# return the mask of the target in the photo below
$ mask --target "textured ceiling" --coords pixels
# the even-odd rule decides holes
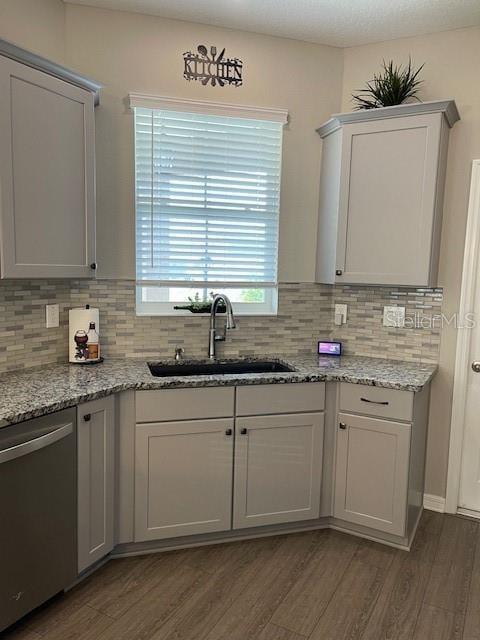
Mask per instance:
[[[64,0],[70,3],[137,12],[291,38],[325,44],[344,47],[476,25],[480,25],[480,0]]]

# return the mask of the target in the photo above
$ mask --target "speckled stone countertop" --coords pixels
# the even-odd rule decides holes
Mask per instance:
[[[245,360],[269,359],[281,361],[295,368],[292,372],[164,377],[153,377],[145,360],[127,359],[111,359],[97,365],[85,366],[70,364],[55,364],[8,373],[0,376],[0,427],[77,405],[77,404],[129,389],[144,390],[171,388],[293,383],[327,381],[342,381],[416,392],[421,390],[432,378],[438,368],[434,365],[421,364],[353,356],[344,356],[340,358],[311,356],[285,357],[270,356],[254,356]],[[165,364],[169,361],[157,361]]]

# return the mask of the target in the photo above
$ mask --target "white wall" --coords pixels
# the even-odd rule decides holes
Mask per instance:
[[[459,301],[471,164],[472,159],[480,157],[480,90],[479,73],[480,51],[480,28],[470,28],[345,49],[343,93],[343,110],[351,110],[350,94],[364,85],[380,67],[382,59],[406,63],[410,54],[417,65],[426,62],[422,77],[426,79],[420,95],[423,100],[455,98],[462,118],[451,131],[448,163],[440,264],[440,284],[444,289],[444,313],[449,314],[457,312]],[[440,359],[440,370],[433,383],[432,394],[427,463],[427,493],[445,496],[456,338],[456,331],[452,326],[443,329]]]
[[[0,0],[0,38],[11,41],[18,45],[58,62],[63,62],[65,55],[65,6],[62,0]]]
[[[291,123],[285,128],[281,204],[279,276],[281,281],[314,281],[321,142],[315,130],[340,104],[343,55],[340,49],[283,39],[130,13],[102,10],[76,5],[66,5],[67,62],[76,69],[105,83],[97,116],[97,217],[99,272],[100,277],[134,277],[133,117],[124,101],[131,90],[160,95],[194,98],[258,106],[288,108]],[[183,52],[196,48],[197,44],[216,45],[219,50],[226,46],[226,55],[240,57],[244,63],[244,84],[241,88],[203,86],[197,82],[188,82],[183,77]]]

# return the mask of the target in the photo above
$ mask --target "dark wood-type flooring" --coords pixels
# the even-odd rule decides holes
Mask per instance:
[[[111,561],[68,593],[58,597],[25,619],[3,635],[4,640],[195,640],[408,640],[480,640],[480,528],[478,523],[464,518],[424,512],[412,551],[408,553],[332,531],[314,531]]]

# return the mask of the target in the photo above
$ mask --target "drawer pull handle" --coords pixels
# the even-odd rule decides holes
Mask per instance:
[[[363,402],[374,404],[378,405],[387,406],[389,405],[389,401],[375,401],[367,399],[367,398],[362,397],[359,399]]]

